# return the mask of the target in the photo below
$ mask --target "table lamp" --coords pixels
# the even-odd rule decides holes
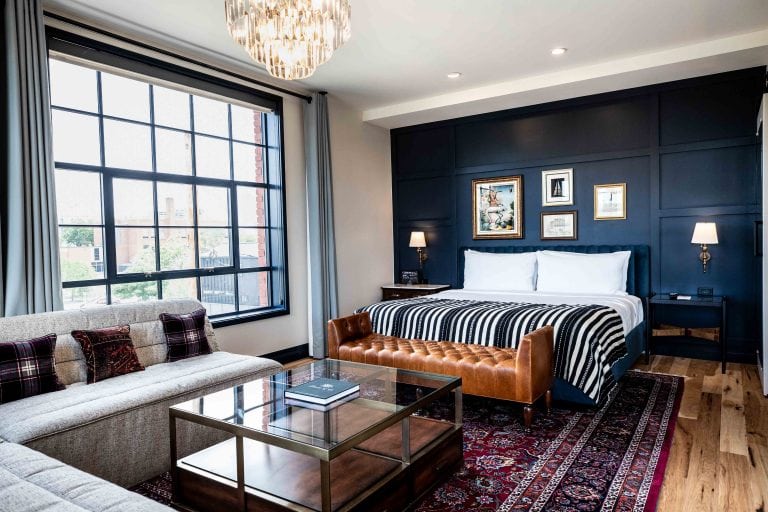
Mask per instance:
[[[714,245],[718,244],[718,240],[716,224],[711,222],[696,222],[691,242],[693,244],[700,244],[701,248],[701,253],[699,254],[699,258],[703,266],[703,272],[707,273],[707,266],[711,258],[711,256],[708,250],[708,245]]]

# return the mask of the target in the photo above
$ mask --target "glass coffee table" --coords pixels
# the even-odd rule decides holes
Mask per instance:
[[[174,503],[183,509],[206,511],[243,510],[342,511],[403,510],[460,467],[463,461],[461,379],[454,377],[327,359],[301,366],[170,407],[170,430]],[[306,406],[287,404],[284,396],[287,389],[320,377],[359,383],[359,394],[325,411]],[[182,458],[177,457],[177,424],[186,421],[221,431],[222,442]]]

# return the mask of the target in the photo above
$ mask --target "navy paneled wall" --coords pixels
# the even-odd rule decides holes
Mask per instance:
[[[753,252],[754,223],[761,213],[759,150],[755,126],[766,70],[763,67],[601,95],[392,130],[395,272],[418,267],[415,249],[407,247],[411,230],[426,231],[429,255],[424,274],[431,282],[458,285],[458,248],[463,246],[540,245],[540,212],[544,211],[578,210],[578,241],[552,241],[552,245],[619,244],[648,244],[652,250],[652,287],[655,292],[676,291],[695,294],[698,286],[714,287],[716,294],[729,296],[729,355],[734,359],[753,359],[760,328],[759,314],[761,288],[758,257]],[[523,175],[525,237],[521,240],[472,240],[472,179],[511,175]],[[593,221],[593,185],[608,183],[627,183],[627,220]],[[574,206],[541,207],[541,170],[574,168]],[[699,247],[689,244],[695,222],[704,220],[717,222],[720,244],[711,247],[711,269],[705,275],[698,260]],[[701,344],[686,345],[689,355],[705,354],[710,347]],[[703,316],[702,325],[712,320]]]

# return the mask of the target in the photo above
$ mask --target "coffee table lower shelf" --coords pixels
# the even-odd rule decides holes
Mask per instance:
[[[397,424],[331,461],[331,502],[333,511],[395,511],[406,510],[437,484],[460,468],[463,461],[463,437],[461,426],[411,416],[411,464],[402,463],[401,426]],[[246,498],[245,511],[321,511],[320,462],[312,457],[244,438],[244,455]],[[231,439],[177,461],[176,505],[183,509],[204,512],[229,512],[241,508],[237,486],[235,440]]]

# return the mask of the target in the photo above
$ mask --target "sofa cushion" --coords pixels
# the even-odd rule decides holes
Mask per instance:
[[[188,314],[179,314],[161,313],[159,317],[162,323],[167,343],[167,361],[171,362],[211,353],[205,331],[205,323],[206,313],[205,309],[200,309]]]
[[[85,357],[87,372],[87,383],[90,384],[110,378],[138,371],[143,371],[144,367],[139,362],[130,337],[130,325],[124,325],[93,330],[74,330],[71,334],[81,346]]]
[[[0,404],[59,390],[63,388],[56,375],[54,367],[54,353],[56,342],[56,334],[50,334],[45,336],[29,340],[0,343]]]
[[[144,408],[154,403],[197,390],[205,390],[220,383],[260,371],[278,371],[282,366],[272,360],[221,352],[215,352],[208,355],[150,366],[143,372],[138,372],[111,378],[93,385],[75,384],[61,391],[0,405],[0,437],[8,441],[24,444],[37,439],[80,427],[133,409]]]
[[[83,353],[80,346],[71,335],[72,330],[90,330],[112,326],[129,324],[131,328],[131,336],[140,363],[146,367],[166,361],[167,353],[165,336],[158,316],[162,313],[188,313],[201,308],[203,304],[193,299],[150,301],[133,304],[120,304],[102,307],[0,318],[0,341],[10,341],[43,336],[49,333],[56,333],[58,337],[55,351],[56,373],[63,384],[68,385],[78,382],[86,382],[87,374]],[[206,321],[206,336],[213,352],[219,350],[215,334],[210,322]]]
[[[87,511],[100,512],[112,511],[131,512],[165,512],[173,510],[151,500],[64,464],[52,458],[20,445],[11,443],[0,443],[0,509],[17,512],[36,512],[40,511],[81,512]]]

